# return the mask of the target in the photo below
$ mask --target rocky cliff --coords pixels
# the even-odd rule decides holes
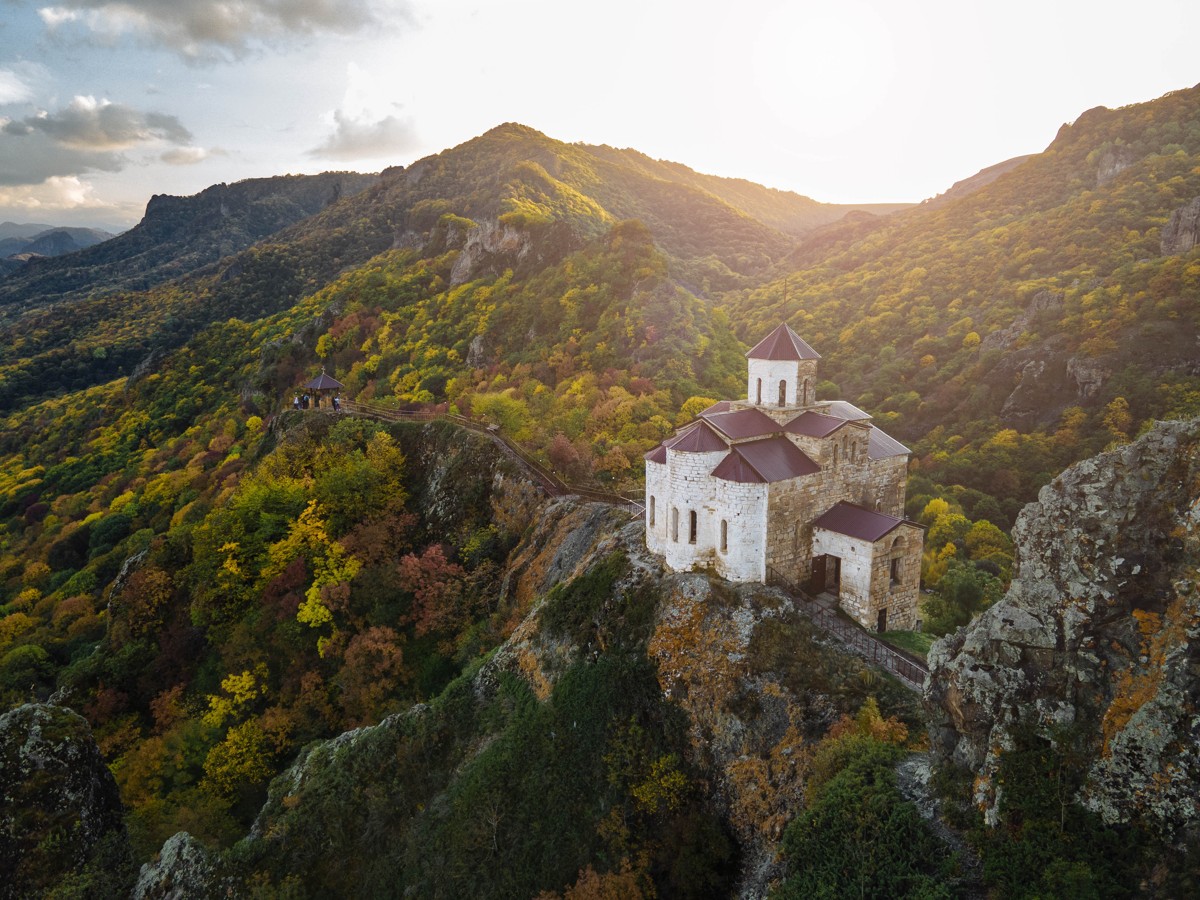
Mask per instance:
[[[86,720],[68,709],[52,705],[26,704],[0,716],[0,897],[42,896],[53,885],[73,888],[72,896],[104,896],[127,887],[126,874],[130,868],[129,849],[122,817],[124,812],[115,781],[102,760]]]
[[[1021,514],[1013,533],[1018,555],[1016,573],[1008,595],[968,626],[934,644],[929,657],[931,674],[925,690],[933,749],[941,761],[965,767],[975,774],[975,797],[987,820],[996,822],[1001,788],[996,776],[1001,758],[1023,729],[1055,741],[1069,730],[1082,747],[1083,787],[1077,799],[1110,823],[1139,820],[1166,836],[1197,828],[1200,814],[1200,571],[1200,420],[1159,423],[1137,441],[1075,465],[1051,482]]]
[[[1173,211],[1161,234],[1161,251],[1163,255],[1181,254],[1189,251],[1200,242],[1200,197],[1196,197],[1185,205]]]

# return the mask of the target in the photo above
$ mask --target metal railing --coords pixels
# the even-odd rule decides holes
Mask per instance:
[[[786,592],[804,602],[812,620],[825,631],[869,661],[883,668],[894,675],[903,683],[919,692],[923,690],[928,668],[913,657],[875,637],[858,625],[817,604],[804,589],[775,569],[767,566],[767,583],[782,588]]]
[[[340,405],[344,412],[390,421],[413,421],[418,422],[445,421],[487,436],[530,475],[532,480],[553,496],[575,495],[588,500],[644,509],[640,500],[622,495],[568,483],[546,467],[524,449],[502,434],[497,425],[455,414],[416,410],[399,410],[376,404],[344,399]]]

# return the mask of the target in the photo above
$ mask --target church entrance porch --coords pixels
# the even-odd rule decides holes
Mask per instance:
[[[814,557],[809,585],[809,593],[815,595],[827,592],[831,593],[835,599],[839,596],[841,573],[841,559],[836,556],[823,554]]]

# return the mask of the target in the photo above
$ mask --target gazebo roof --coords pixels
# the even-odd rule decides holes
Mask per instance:
[[[308,390],[337,390],[345,388],[342,384],[328,375],[323,370],[319,375],[303,385],[303,389]]]

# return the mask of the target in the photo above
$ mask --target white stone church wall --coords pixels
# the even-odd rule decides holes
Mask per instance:
[[[668,470],[665,464],[646,461],[646,534],[647,546],[650,552],[661,555],[665,552],[668,516],[664,512],[668,507]]]
[[[666,501],[660,510],[665,516],[664,556],[668,567],[676,571],[687,571],[695,567],[712,563],[719,537],[717,531],[719,523],[715,498],[717,479],[712,478],[710,473],[727,453],[724,449],[712,452],[679,452],[667,449]],[[690,539],[690,514],[696,512],[697,524],[695,542]]]
[[[768,408],[779,407],[779,381],[786,381],[786,407],[798,406],[797,393],[798,363],[793,360],[762,360],[750,359],[748,366],[748,378],[747,399],[754,404],[758,404],[758,380],[762,379],[761,405]]]
[[[873,543],[821,528],[813,528],[812,553],[814,558],[823,554],[840,558],[840,580],[839,605],[853,618],[866,628],[874,628],[874,623],[869,618],[871,607],[870,599],[873,562]]]
[[[717,552],[715,557],[717,572],[725,579],[736,582],[763,582],[767,578],[764,566],[767,529],[767,508],[768,486],[764,484],[742,483],[713,479],[716,483],[716,502]],[[726,542],[722,551],[720,528],[723,520],[726,524]]]

